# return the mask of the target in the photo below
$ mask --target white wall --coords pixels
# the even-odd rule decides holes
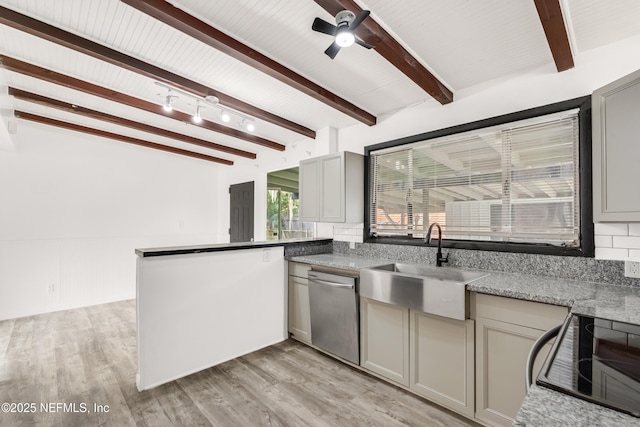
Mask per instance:
[[[218,171],[221,166],[212,163],[18,120],[17,134],[12,134],[15,150],[0,150],[0,320],[51,311],[108,302],[135,297],[135,248],[214,242],[218,241],[217,207]]]
[[[611,45],[585,52],[575,57],[575,68],[558,74],[553,64],[523,75],[513,76],[455,92],[453,103],[443,106],[432,101],[383,117],[376,126],[357,125],[339,130],[338,138],[338,150],[363,153],[365,146],[492,117],[562,101],[591,94],[596,89],[640,68],[640,37],[633,37]],[[640,245],[636,224],[621,224],[612,234],[605,234],[609,228],[596,227],[596,257],[603,259],[623,259],[628,256],[638,256]],[[336,240],[359,241],[358,233],[362,228],[362,224],[318,224],[318,234],[325,237],[332,234]],[[274,170],[278,162],[269,163],[262,161],[260,168],[264,170]],[[626,239],[621,239],[622,228],[627,230]],[[255,215],[265,217],[265,213],[257,211]],[[290,162],[281,167],[295,165]]]

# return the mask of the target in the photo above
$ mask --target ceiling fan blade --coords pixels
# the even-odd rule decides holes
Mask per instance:
[[[333,60],[341,48],[340,47],[336,42],[333,42],[325,51],[324,53],[330,57]]]
[[[372,49],[373,47],[373,46],[368,44],[359,38],[357,36],[355,39],[355,43],[368,49]]]
[[[360,12],[360,13],[351,23],[348,30],[352,31],[354,30],[369,16],[370,12],[369,10],[364,10]]]
[[[333,36],[335,36],[337,28],[337,27],[319,18],[315,18],[312,25],[312,29],[315,31]]]

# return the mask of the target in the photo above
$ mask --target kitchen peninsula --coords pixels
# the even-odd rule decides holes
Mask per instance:
[[[139,390],[145,390],[287,339],[286,310],[285,255],[323,253],[331,250],[331,239],[304,240],[258,242],[137,249],[137,335],[138,369],[136,381]]]

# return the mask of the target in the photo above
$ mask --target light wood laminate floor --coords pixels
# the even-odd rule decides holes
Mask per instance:
[[[419,398],[337,361],[292,339],[145,392],[138,392],[135,385],[136,365],[135,301],[131,300],[0,322],[0,405],[0,426],[38,425],[43,426],[227,426],[456,426],[475,425]]]

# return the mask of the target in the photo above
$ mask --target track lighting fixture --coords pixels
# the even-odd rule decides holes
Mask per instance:
[[[155,84],[168,90],[167,94],[164,99],[163,108],[166,112],[172,111],[174,102],[180,97],[172,93],[177,91],[183,96],[194,99],[196,103],[195,110],[191,120],[198,125],[203,121],[201,113],[202,108],[214,106],[220,110],[220,120],[225,123],[231,122],[232,117],[236,120],[239,127],[249,132],[253,132],[256,128],[254,118],[243,114],[239,112],[219,104],[219,99],[213,95],[209,95],[205,97],[201,97],[177,88],[172,87],[160,82],[155,82]]]
[[[198,123],[198,124],[202,122],[202,119],[200,111],[201,109],[200,101],[196,100],[196,109],[194,114],[192,118],[193,122]]]
[[[172,93],[171,89],[168,89],[168,93],[165,99],[165,104],[164,102],[163,109],[167,112],[171,112],[173,109],[173,101],[179,97],[171,94]]]
[[[253,120],[243,119],[240,123],[241,127],[242,127],[247,130],[247,131],[252,132],[255,130],[255,126],[253,122]]]

